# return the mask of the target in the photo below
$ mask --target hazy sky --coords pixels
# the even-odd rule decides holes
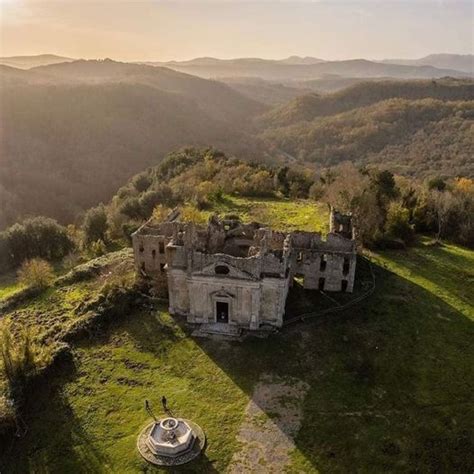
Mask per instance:
[[[120,60],[158,60],[185,59],[201,56],[212,56],[224,58],[252,56],[256,57],[279,58],[291,55],[307,55],[330,59],[337,59],[361,57],[379,59],[388,57],[407,58],[420,57],[434,52],[473,53],[474,1],[428,0],[389,1],[377,0],[355,1],[351,0],[309,1],[288,0],[251,2],[240,0],[199,1],[195,0],[156,1],[78,0],[0,0],[0,56],[52,53],[73,57],[96,58],[109,57]]]

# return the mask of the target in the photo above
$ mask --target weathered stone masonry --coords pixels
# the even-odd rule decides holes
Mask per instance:
[[[213,216],[206,227],[172,220],[156,224],[148,222],[132,235],[136,269],[139,275],[157,284],[167,281],[170,313],[186,315],[188,321],[194,323],[224,323],[254,330],[266,325],[282,327],[287,295],[295,277],[301,278],[305,289],[352,292],[354,283],[356,262],[356,248],[349,216],[331,213],[331,231],[324,241],[319,233],[303,232],[282,233],[256,224],[243,224],[237,219],[220,220]]]

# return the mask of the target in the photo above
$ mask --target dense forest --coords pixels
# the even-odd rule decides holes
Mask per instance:
[[[303,82],[291,87],[257,80],[227,80],[228,84],[180,73],[166,68],[110,61],[85,61],[81,60],[22,70],[0,65],[1,139],[0,208],[0,230],[27,216],[43,215],[55,218],[63,224],[73,222],[88,208],[110,199],[116,190],[133,175],[159,163],[168,152],[184,146],[214,146],[239,159],[277,168],[285,161],[295,168],[295,161],[312,163],[316,171],[347,161],[360,165],[375,164],[405,175],[423,178],[438,176],[473,178],[473,113],[474,82],[457,79],[364,82],[335,93],[323,95],[309,94],[290,99],[301,92],[307,92]],[[289,103],[272,108],[272,103],[291,99]]]
[[[136,175],[120,188],[109,202],[89,209],[82,220],[66,229],[51,219],[38,217],[15,224],[0,234],[0,263],[4,268],[17,266],[27,259],[38,257],[54,260],[62,258],[75,248],[98,254],[105,253],[107,242],[130,242],[131,233],[152,216],[160,220],[179,206],[183,218],[204,223],[211,213],[224,208],[229,197],[265,198],[281,200],[311,199],[353,215],[359,242],[366,247],[404,247],[414,242],[416,233],[432,233],[438,240],[446,238],[470,246],[474,245],[474,180],[465,178],[445,180],[440,177],[423,182],[396,175],[387,170],[372,166],[355,167],[352,163],[346,163],[320,172],[302,165],[274,167],[241,161],[212,148],[186,148],[171,153],[159,164]]]
[[[439,174],[447,176],[474,176],[474,163],[471,156],[474,146],[473,121],[474,115],[474,101],[445,102],[432,99],[415,100],[397,99],[389,99],[367,107],[359,108],[343,113],[316,119],[312,121],[302,121],[290,126],[269,128],[262,132],[262,138],[301,160],[314,162],[325,167],[348,161],[358,164],[377,163],[400,173],[422,177]]]
[[[297,98],[280,107],[275,108],[263,115],[259,120],[264,127],[271,127],[291,125],[301,121],[310,121],[319,117],[330,116],[371,105],[381,101],[396,98],[411,100],[430,98],[446,101],[465,101],[474,100],[474,82],[469,80],[458,80],[447,78],[446,79],[423,81],[396,81],[390,80],[363,82],[353,85],[335,93],[324,95],[313,94],[301,95]]]
[[[3,203],[0,215],[0,228],[13,222],[20,216],[42,214],[54,217],[64,222],[72,221],[78,212],[112,196],[116,189],[131,176],[149,166],[158,163],[167,152],[185,145],[202,145],[215,144],[235,153],[257,157],[263,156],[257,140],[244,132],[245,123],[263,109],[262,105],[247,99],[223,84],[192,77],[172,71],[136,65],[144,74],[131,77],[128,66],[116,63],[88,61],[77,65],[71,63],[30,71],[2,69],[3,85],[0,89],[1,115],[1,150],[0,199]],[[65,66],[74,68],[71,74],[75,79],[67,77]]]

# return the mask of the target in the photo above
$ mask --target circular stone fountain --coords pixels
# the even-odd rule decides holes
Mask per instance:
[[[196,424],[189,420],[178,418],[168,417],[157,421],[152,422],[143,429],[138,437],[137,446],[140,453],[146,460],[156,465],[170,466],[183,464],[188,462],[195,458],[203,450],[205,443],[205,435],[201,428]]]

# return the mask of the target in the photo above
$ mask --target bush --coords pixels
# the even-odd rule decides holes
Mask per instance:
[[[410,243],[413,239],[414,235],[413,227],[409,221],[410,214],[408,209],[404,208],[399,202],[392,202],[389,207],[387,214],[385,226],[386,231],[391,238],[398,238],[402,240],[406,243]]]
[[[157,221],[157,222],[161,222],[165,221],[168,216],[171,212],[171,209],[168,208],[162,205],[159,205],[154,208],[152,215],[153,219]]]
[[[133,209],[132,214],[137,214],[142,217],[147,219],[151,216],[155,207],[160,204],[173,204],[174,201],[172,189],[166,185],[161,185],[154,189],[146,192],[140,197],[139,201],[139,205],[140,209],[138,210]]]
[[[86,245],[99,240],[106,241],[106,233],[108,229],[107,215],[106,214],[105,208],[102,204],[97,207],[89,209],[86,213],[84,218],[83,225],[84,238]]]
[[[28,378],[36,373],[36,355],[37,351],[29,332],[24,331],[19,334],[12,335],[10,326],[5,326],[1,333],[1,353],[3,365],[3,369],[5,376],[8,381],[10,390],[10,394],[14,400],[18,401],[26,385]]]
[[[135,197],[132,197],[127,199],[120,205],[119,210],[120,213],[132,219],[142,219],[142,210],[139,199]]]
[[[49,287],[55,278],[52,266],[47,261],[37,258],[25,261],[24,261],[18,273],[18,278],[20,282],[29,287],[41,289]]]
[[[184,222],[192,222],[196,224],[207,224],[207,218],[206,214],[202,212],[192,205],[187,203],[180,211],[180,219]]]
[[[132,179],[132,183],[136,190],[141,193],[142,192],[146,191],[149,187],[151,183],[151,181],[147,174],[142,173],[136,176]]]
[[[97,240],[90,245],[90,253],[91,251],[93,257],[99,257],[105,254],[107,250],[106,247],[105,243],[101,240]]]
[[[37,257],[48,260],[59,259],[63,257],[74,248],[74,244],[66,229],[54,220],[46,217],[39,216],[13,225],[0,235],[0,262],[8,262],[9,266],[16,266],[21,264],[25,260]]]

